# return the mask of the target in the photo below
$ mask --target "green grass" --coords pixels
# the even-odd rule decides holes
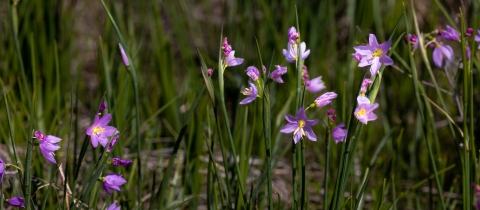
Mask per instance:
[[[105,1],[68,1],[47,0],[43,1],[9,1],[1,6],[0,67],[0,158],[24,171],[9,167],[1,185],[3,197],[24,196],[28,209],[74,209],[73,201],[81,200],[81,205],[94,209],[105,208],[115,201],[125,209],[262,209],[266,208],[323,209],[469,209],[476,208],[477,197],[471,183],[479,183],[477,128],[479,100],[477,43],[463,34],[460,42],[444,41],[454,49],[452,64],[443,69],[437,68],[432,61],[432,50],[423,44],[412,54],[411,47],[402,40],[406,33],[429,33],[448,24],[460,31],[470,27],[477,29],[475,16],[480,10],[479,2],[424,1],[420,2],[350,0],[342,1],[186,1]],[[354,46],[367,44],[369,33],[375,34],[380,43],[390,39],[393,43],[390,53],[395,65],[384,67],[366,95],[381,106],[374,111],[379,118],[363,126],[353,115],[362,78],[369,77],[368,67],[360,68],[352,55]],[[313,127],[318,141],[303,140],[298,144],[292,143],[292,136],[278,132],[287,123],[284,114],[295,115],[299,107],[311,104],[321,93],[305,92],[301,80],[301,65],[307,66],[310,78],[322,76],[327,91],[335,91],[338,96],[329,107],[308,109],[308,119],[320,119]],[[120,139],[109,154],[102,147],[93,148],[85,131],[90,126],[102,100],[106,102],[113,117],[110,124],[120,130]],[[287,47],[287,29],[296,27],[311,53],[304,62],[287,63],[281,51]],[[33,129],[62,138],[61,147],[55,154],[58,165],[46,162],[32,138]],[[238,105],[244,96],[239,92],[248,86],[245,68],[255,65],[261,72],[262,97],[247,105]],[[110,173],[122,174],[127,183],[109,197],[97,179]],[[218,48],[226,36],[237,57],[245,59],[243,64],[222,70],[223,52]],[[335,144],[330,132],[333,127],[344,120],[350,134],[344,143]],[[288,73],[282,76],[284,83],[269,82],[266,78],[276,65],[288,66]],[[125,168],[107,164],[110,157],[130,158],[135,163]],[[124,67],[118,47],[120,42],[125,49],[131,65]],[[328,122],[327,111],[333,107],[338,118],[333,124]],[[466,43],[471,46],[472,60],[467,60]],[[260,69],[263,64],[267,69],[266,74]],[[213,68],[212,77],[206,72]]]

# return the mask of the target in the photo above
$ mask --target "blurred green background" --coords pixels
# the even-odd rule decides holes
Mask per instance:
[[[228,68],[225,73],[225,96],[241,166],[248,189],[256,185],[263,169],[264,145],[262,138],[260,101],[244,106],[237,105],[243,97],[239,91],[247,85],[247,77],[243,71],[250,65],[261,69],[254,38],[258,39],[263,61],[270,70],[276,65],[288,66],[288,73],[283,77],[285,84],[272,84],[273,144],[277,165],[274,172],[275,205],[287,207],[291,206],[290,136],[278,134],[278,130],[285,124],[284,114],[292,114],[295,82],[295,66],[285,61],[281,51],[287,47],[287,29],[295,25],[295,7],[298,12],[301,37],[311,52],[305,62],[311,79],[321,75],[329,91],[335,91],[340,95],[333,103],[340,122],[348,120],[364,71],[351,56],[354,46],[366,44],[369,32],[375,34],[380,43],[388,39],[403,11],[403,2],[394,0],[300,1],[237,1],[203,0],[153,1],[140,0],[136,1],[110,1],[106,2],[126,41],[138,76],[140,107],[142,155],[144,207],[150,206],[157,199],[164,199],[168,205],[195,195],[183,208],[205,208],[208,152],[203,135],[216,129],[207,119],[213,119],[210,100],[206,94],[200,100],[193,118],[188,123],[186,136],[175,164],[175,169],[166,198],[158,198],[155,194],[162,178],[175,140],[197,94],[204,84],[197,49],[201,52],[208,67],[216,71],[221,29],[235,51],[235,56],[246,59],[242,65]],[[136,160],[135,121],[133,87],[118,50],[119,41],[100,1],[44,0],[16,2],[17,19],[12,19],[12,2],[0,4],[0,84],[7,95],[17,151],[24,157],[27,140],[30,136],[27,123],[33,119],[34,128],[62,138],[62,151],[57,152],[56,161],[74,163],[73,149],[78,153],[86,131],[104,93],[113,117],[112,124],[124,133],[113,155]],[[386,68],[377,101],[381,108],[375,111],[379,119],[368,124],[360,142],[351,181],[357,186],[364,170],[382,138],[393,129],[397,129],[380,154],[368,186],[364,207],[369,209],[378,206],[383,179],[388,180],[389,188],[385,197],[384,207],[392,205],[392,193],[398,195],[432,174],[423,136],[408,66],[408,48],[401,41],[393,56],[394,66]],[[454,168],[441,175],[445,191],[452,191],[450,204],[459,207],[461,189],[458,180],[460,173],[456,141],[450,134],[445,115],[433,107],[436,128],[428,131],[437,137],[433,140],[435,160],[440,171],[454,164]],[[459,8],[464,8],[469,28],[480,8],[479,1],[423,1],[414,1],[420,29],[427,33],[437,29],[444,29],[448,21],[447,15],[458,25]],[[307,165],[310,207],[317,210],[323,202],[324,140],[325,127],[321,123],[313,128],[319,138],[319,142],[307,142]],[[422,209],[436,206],[437,198],[429,190],[435,183],[431,179],[398,201],[402,209]],[[127,209],[135,207],[136,169],[131,167],[126,169],[107,167],[107,171],[122,173],[128,182],[115,197]],[[34,155],[34,177],[40,177],[37,187],[48,182],[63,183],[55,167],[44,160],[38,150]],[[3,95],[0,99],[0,150],[5,162],[12,162],[12,151]],[[453,87],[449,86],[442,70],[433,69],[451,117],[461,120],[452,95]],[[439,104],[437,94],[417,52],[419,77],[429,98]],[[34,93],[34,116],[30,115],[26,91],[23,85],[19,54],[23,61],[29,94]],[[340,145],[332,145],[330,168],[331,177],[335,177],[340,150]],[[452,45],[456,56],[447,71],[458,78],[459,45]],[[47,204],[54,205],[64,192],[60,187],[51,192]],[[100,151],[89,149],[86,161],[91,164],[99,157]],[[325,118],[328,107],[310,113],[309,118]],[[406,30],[403,18],[393,36],[394,41]],[[46,188],[40,188],[33,199],[39,204],[46,192]],[[19,55],[15,49],[12,29],[18,31]],[[475,82],[474,104],[479,105],[478,88]],[[306,103],[313,101],[318,95],[307,93]],[[80,183],[68,183],[73,190],[82,188]],[[21,191],[11,186],[6,192],[13,194]],[[265,206],[260,192],[258,206]],[[244,132],[242,123],[247,116],[248,123]],[[213,153],[221,159],[218,147]],[[14,176],[7,176],[15,187]],[[71,152],[66,152],[67,144],[71,146]],[[64,172],[73,174],[73,167]],[[474,70],[474,82],[479,78]],[[217,75],[211,76],[215,84]],[[104,205],[100,198],[97,205]]]

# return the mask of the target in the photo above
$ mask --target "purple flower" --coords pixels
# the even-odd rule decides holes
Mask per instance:
[[[213,73],[213,69],[209,68],[207,71],[207,72],[210,77]]]
[[[107,107],[107,106],[106,102],[102,102],[99,109],[98,113],[102,113]]]
[[[281,77],[281,75],[283,75],[287,73],[287,69],[286,65],[285,67],[278,66],[280,65],[275,65],[277,69],[270,74],[270,78],[273,80],[274,80],[279,83],[283,83],[283,81]]]
[[[471,54],[470,48],[467,44],[466,49],[466,54],[467,60],[470,60]]]
[[[232,50],[231,44],[230,46],[228,43],[227,37],[225,37],[223,43],[222,48],[224,51],[224,55],[227,56],[229,55]]]
[[[473,28],[467,28],[465,33],[467,37],[468,36],[471,36],[473,33]]]
[[[333,115],[335,111],[334,108],[331,108],[327,113],[328,116],[332,116]]]
[[[127,182],[122,176],[121,174],[110,174],[103,177],[101,179],[103,182],[103,186],[109,195],[111,195],[111,190],[113,190],[119,192],[121,191],[119,187]]]
[[[317,107],[322,107],[327,105],[331,103],[333,99],[335,99],[337,96],[337,94],[333,92],[327,92],[323,94],[316,99],[315,99],[314,103],[316,106]]]
[[[121,208],[121,207],[119,204],[118,206],[116,205],[116,201],[112,203],[106,210],[120,210]]]
[[[107,126],[111,119],[111,114],[107,114],[100,118],[99,120],[99,116],[95,116],[95,119],[93,124],[87,129],[86,134],[90,136],[93,147],[97,147],[99,142],[104,148],[107,144],[109,139],[107,138],[118,133],[118,131],[115,127],[109,126]]]
[[[255,81],[259,79],[260,75],[260,74],[257,68],[253,66],[249,66],[246,71],[246,73],[251,79]]]
[[[225,62],[226,66],[235,66],[239,65],[243,63],[243,59],[241,58],[235,58],[234,53],[235,55],[235,51],[231,51],[225,59]]]
[[[337,145],[339,141],[340,142],[343,142],[345,137],[348,133],[348,131],[347,129],[343,129],[345,126],[344,122],[341,123],[332,129],[332,135]]]
[[[241,104],[246,104],[250,103],[255,100],[258,95],[258,91],[255,85],[255,84],[250,81],[249,82],[250,88],[246,88],[242,91],[240,92],[249,97],[244,99],[239,103]]]
[[[357,99],[358,103],[358,107],[355,109],[355,113],[354,114],[357,119],[364,124],[367,124],[368,121],[372,121],[377,119],[377,117],[373,112],[374,109],[378,108],[378,103],[377,103],[370,105],[370,100],[367,98],[363,96],[358,96]]]
[[[351,54],[354,58],[356,61],[360,62],[361,61],[363,57],[360,53],[356,52]]]
[[[18,197],[13,197],[9,199],[6,199],[6,201],[8,204],[8,205],[21,208],[25,208],[25,207],[24,199],[21,197],[16,196]]]
[[[415,51],[417,49],[418,45],[418,39],[416,35],[414,34],[409,34],[404,38],[406,38],[406,42],[412,45],[413,47],[413,51]]]
[[[370,84],[372,84],[372,81],[369,79],[367,78],[363,80],[361,88],[361,93],[366,93],[367,89],[367,86]]]
[[[288,33],[289,43],[293,45],[294,44],[296,43],[296,40],[300,38],[300,36],[298,32],[297,34],[296,28],[292,26],[288,31]]]
[[[266,73],[267,73],[267,70],[265,66],[263,64],[262,66],[263,72]]]
[[[303,65],[302,68],[302,81],[303,79],[306,84],[309,80],[309,76],[307,66]]]
[[[318,120],[308,120],[304,111],[303,107],[301,107],[298,111],[296,117],[286,114],[285,117],[288,122],[288,124],[283,127],[280,131],[282,133],[292,133],[293,131],[295,145],[297,143],[298,143],[303,136],[307,136],[307,138],[313,141],[316,141],[316,136],[311,127],[312,126],[318,123]]]
[[[6,167],[4,162],[3,159],[0,158],[0,184],[2,183],[5,172]]]
[[[460,38],[460,34],[454,29],[448,25],[446,27],[447,30],[443,30],[441,34],[441,36],[447,40],[454,41],[458,41]]]
[[[49,135],[47,136],[42,133],[39,131],[35,131],[34,133],[36,138],[39,140],[39,148],[42,154],[45,158],[46,159],[52,163],[56,164],[56,161],[54,157],[54,153],[53,152],[59,149],[60,149],[60,147],[57,143],[62,140],[61,139],[61,138],[55,136]]]
[[[119,136],[115,136],[115,138],[114,136],[110,142],[109,146],[107,148],[107,152],[111,152],[112,149],[116,142],[119,138]]]
[[[475,40],[476,42],[480,42],[480,30],[477,30],[477,35],[475,36]],[[480,44],[478,48],[479,50],[480,48]]]
[[[326,86],[325,86],[321,76],[318,77],[313,79],[309,81],[306,81],[307,90],[312,93],[318,92],[326,88]]]
[[[363,46],[358,46],[354,47],[357,53],[363,56],[358,66],[363,67],[371,65],[370,70],[372,76],[376,75],[382,64],[386,66],[393,64],[393,60],[386,55],[390,47],[392,42],[390,40],[381,44],[378,44],[377,40],[375,35],[371,34],[369,36],[369,45]]]
[[[113,158],[112,157],[112,162],[114,166],[121,166],[126,167],[132,164],[133,162],[134,161],[119,158],[117,157]]]
[[[436,48],[433,51],[432,55],[434,63],[439,69],[440,67],[441,69],[444,58],[448,59],[446,60],[451,60],[453,56],[453,52],[452,48],[448,45],[444,45],[438,44]]]
[[[129,62],[128,57],[127,57],[125,52],[121,44],[119,42],[119,46],[122,59],[125,66],[127,67],[129,66]]]
[[[283,53],[286,58],[287,62],[288,62],[292,63],[296,61],[298,56],[297,53],[297,44],[288,44],[287,48],[289,50],[283,49]],[[303,43],[300,43],[301,54],[302,56],[302,60],[305,60],[308,56],[310,54],[310,50],[306,50],[305,52],[306,46],[305,42],[301,42]]]

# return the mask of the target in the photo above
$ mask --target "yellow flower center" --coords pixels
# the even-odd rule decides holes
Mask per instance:
[[[372,57],[381,57],[383,55],[383,51],[380,49],[376,49],[374,53],[373,52]]]
[[[105,130],[105,128],[96,126],[94,127],[92,133],[93,131],[93,134],[97,135],[101,133]]]
[[[357,112],[355,113],[359,116],[365,116],[366,115],[366,111],[365,108],[363,108]]]
[[[252,90],[249,88],[245,88],[243,92],[242,90],[242,94],[247,95],[248,96],[252,94]]]
[[[304,120],[300,120],[296,123],[298,123],[298,127],[297,128],[294,132],[295,135],[298,131],[301,131],[303,137],[304,136],[306,135],[303,129],[304,125],[305,127],[305,122]]]

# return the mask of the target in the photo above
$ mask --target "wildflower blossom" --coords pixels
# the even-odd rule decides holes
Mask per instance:
[[[117,201],[113,202],[109,207],[108,206],[106,210],[120,210],[121,208],[121,207],[119,204],[117,207],[116,202]]]
[[[107,152],[112,152],[110,151],[114,148],[113,147],[118,139],[119,139],[119,136],[115,136],[115,138],[114,136],[110,142],[109,146],[107,148]]]
[[[334,108],[330,108],[332,109],[328,110],[327,115],[330,116],[334,114],[335,110]]]
[[[363,67],[371,65],[370,70],[372,76],[376,75],[382,64],[387,66],[393,64],[393,60],[386,55],[392,43],[390,40],[379,45],[376,38],[374,34],[369,34],[369,45],[363,46],[358,46],[354,47],[357,53],[363,56],[358,66]]]
[[[102,102],[99,109],[98,113],[101,114],[107,107],[107,106],[106,102]]]
[[[239,103],[241,104],[246,104],[250,103],[255,100],[258,95],[258,91],[255,85],[255,84],[250,81],[249,82],[250,88],[246,88],[242,91],[240,92],[249,97],[244,99]]]
[[[127,56],[121,44],[119,43],[120,52],[121,54],[122,60],[125,66],[128,67],[129,65],[129,61]]]
[[[451,60],[453,56],[453,52],[452,48],[448,45],[442,45],[438,43],[437,43],[436,47],[433,51],[432,56],[434,63],[438,68],[441,68],[443,63],[444,58],[448,59],[446,60]]]
[[[283,81],[281,77],[283,75],[287,73],[287,68],[286,66],[284,67],[277,65],[275,65],[277,69],[270,74],[270,77],[273,81],[274,80],[279,83],[283,83]]]
[[[121,166],[126,167],[132,164],[133,162],[134,161],[118,158],[119,157],[114,157],[113,159],[112,157],[112,162],[114,166]]]
[[[366,78],[365,78],[362,83],[361,89],[361,93],[364,94],[365,94],[367,90],[367,86],[370,84],[372,84],[372,81],[370,79]]]
[[[260,74],[257,68],[253,66],[249,66],[246,71],[246,73],[251,79],[255,81],[259,79],[260,75]]]
[[[458,41],[460,38],[460,34],[454,29],[448,25],[446,27],[447,30],[443,30],[441,34],[441,36],[447,40],[454,41]]]
[[[348,131],[347,129],[343,129],[345,126],[344,122],[341,123],[332,129],[332,136],[334,139],[336,144],[338,144],[338,142],[343,142],[345,138],[348,133]]]
[[[108,137],[109,137],[118,133],[118,131],[115,127],[109,126],[107,126],[111,119],[111,114],[107,114],[100,118],[98,117],[100,116],[95,116],[95,119],[93,124],[87,129],[86,134],[90,136],[93,147],[97,147],[99,142],[104,147],[107,145],[108,141]]]
[[[309,80],[309,76],[307,68],[307,66],[303,65],[302,68],[302,79],[306,84]]]
[[[2,183],[5,172],[6,167],[4,162],[2,158],[0,158],[0,184]]]
[[[235,52],[236,51],[231,51],[225,59],[225,65],[228,66],[235,66],[239,65],[243,63],[243,59],[241,58],[237,58],[234,56]]]
[[[355,110],[354,114],[357,119],[364,124],[367,124],[368,121],[372,121],[377,119],[377,117],[373,112],[374,109],[378,108],[378,103],[373,104],[371,105],[369,99],[363,96],[358,96],[357,99],[358,103],[358,107]]]
[[[222,49],[224,50],[224,55],[227,56],[229,55],[232,50],[231,44],[230,46],[228,43],[227,37],[225,37],[222,45]]]
[[[318,92],[326,88],[326,86],[325,86],[321,76],[318,77],[313,79],[309,81],[306,81],[307,90],[312,93]]]
[[[15,207],[21,208],[25,208],[25,203],[23,198],[16,196],[18,197],[13,197],[9,199],[4,200],[8,203],[8,205]]]
[[[299,33],[297,33],[296,28],[292,26],[288,31],[288,33],[289,43],[293,45],[294,44],[296,43],[297,39],[301,38],[300,37]]]
[[[316,99],[315,100],[313,104],[317,107],[322,107],[327,105],[331,103],[333,99],[335,99],[337,96],[337,94],[333,92],[327,92],[323,94]]]
[[[407,34],[409,35],[405,36],[405,40],[408,44],[412,45],[413,49],[414,52],[418,47],[418,39],[416,35],[414,34]]]
[[[207,73],[210,77],[213,73],[213,69],[209,68],[207,71]]]
[[[467,28],[465,33],[467,37],[468,36],[471,36],[473,33],[473,28]]]
[[[361,61],[363,57],[360,53],[356,52],[351,54],[354,58],[356,61],[360,62]]]
[[[292,63],[296,61],[298,56],[297,53],[298,52],[297,48],[297,44],[288,44],[287,49],[289,50],[283,49],[283,54],[288,62]],[[304,50],[306,49],[306,45],[305,42],[301,42],[303,43],[300,43],[300,46],[302,58],[300,59],[304,60],[307,58],[310,53],[310,50]]]
[[[99,179],[103,182],[103,186],[109,195],[111,195],[111,190],[113,190],[119,192],[121,191],[119,187],[127,182],[122,176],[121,174],[110,174],[103,177]]]
[[[299,142],[302,137],[307,136],[307,138],[313,141],[316,141],[316,136],[311,127],[312,126],[318,123],[318,120],[308,120],[304,110],[302,106],[298,111],[296,117],[286,114],[285,117],[288,122],[288,124],[283,127],[280,131],[282,133],[291,133],[293,132],[295,144]]]
[[[55,136],[49,135],[45,135],[39,131],[34,131],[35,138],[39,140],[39,148],[41,152],[45,159],[46,159],[52,163],[56,164],[56,161],[54,157],[54,153],[53,152],[59,149],[60,149],[60,147],[57,143],[62,140],[61,139],[61,138]]]

